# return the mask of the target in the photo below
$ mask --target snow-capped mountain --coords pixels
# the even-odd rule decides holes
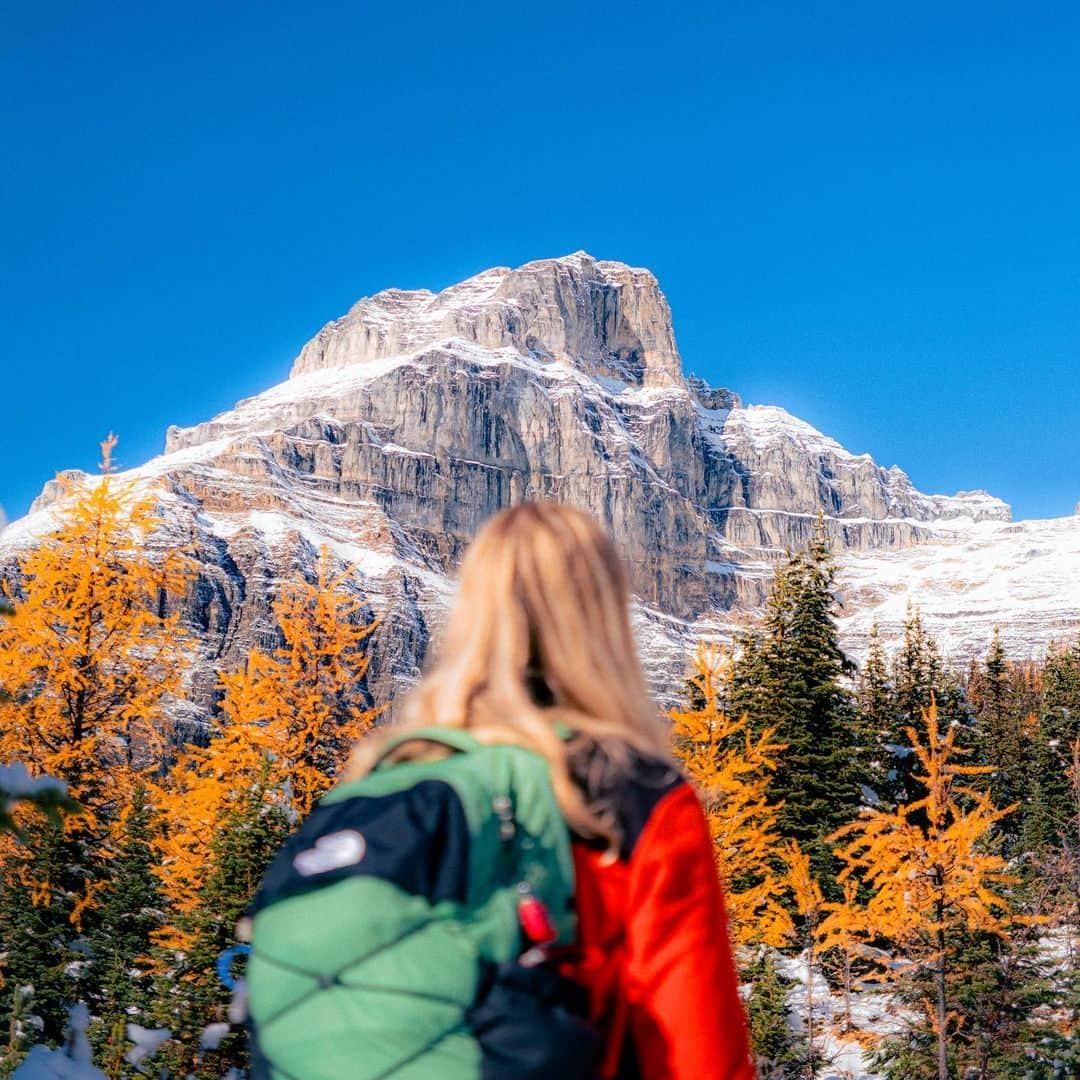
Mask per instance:
[[[903,472],[854,453],[776,406],[742,404],[737,395],[683,374],[667,303],[652,273],[581,254],[487,271],[441,292],[389,290],[359,301],[345,316],[328,324],[301,350],[288,380],[191,429],[170,428],[164,453],[129,475],[159,488],[173,534],[194,538],[204,569],[188,611],[207,644],[201,692],[207,701],[217,665],[270,629],[269,600],[276,577],[310,566],[321,544],[355,566],[372,608],[384,616],[374,647],[373,693],[385,700],[416,674],[433,624],[445,613],[453,568],[480,523],[501,506],[526,497],[555,497],[589,509],[607,523],[632,568],[643,646],[650,667],[673,685],[689,640],[700,633],[725,635],[762,602],[775,560],[806,542],[818,514],[823,512],[841,558],[845,631],[856,650],[876,617],[886,636],[899,629],[908,599],[922,606],[927,621],[956,651],[982,650],[996,621],[1015,655],[1035,653],[1080,624],[1080,518],[1011,524],[1008,506],[982,491],[930,496],[917,491]],[[1,545],[9,552],[47,531],[55,485],[48,485],[28,516],[7,529]]]

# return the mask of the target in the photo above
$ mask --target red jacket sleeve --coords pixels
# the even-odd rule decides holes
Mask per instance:
[[[630,1027],[642,1076],[647,1080],[752,1080],[756,1077],[729,939],[726,916],[705,816],[690,785],[681,785],[663,798],[651,815],[630,859],[625,983]]]

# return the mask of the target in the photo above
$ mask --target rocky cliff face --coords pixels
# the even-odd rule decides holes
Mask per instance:
[[[655,673],[674,680],[686,641],[700,631],[719,632],[762,601],[774,560],[805,542],[821,512],[846,559],[899,553],[1009,521],[1008,506],[982,492],[930,497],[917,491],[903,472],[854,454],[776,406],[744,406],[735,394],[683,376],[666,299],[651,273],[580,254],[489,271],[440,293],[392,289],[361,301],[304,346],[287,381],[194,428],[169,430],[165,453],[133,474],[160,487],[174,534],[194,537],[204,568],[189,614],[207,644],[198,695],[207,703],[216,667],[232,662],[254,639],[270,633],[269,600],[277,577],[309,567],[321,545],[355,565],[373,610],[384,612],[371,674],[373,695],[386,701],[416,674],[433,626],[444,614],[452,570],[477,527],[498,508],[525,498],[558,498],[595,512],[613,533],[631,567],[646,658]],[[48,489],[31,515],[6,533],[7,547],[28,542],[48,524]]]
[[[598,262],[582,252],[566,258],[529,263],[517,270],[495,268],[435,295],[427,290],[409,291],[391,289],[359,301],[345,317],[329,324],[302,350],[293,367],[292,376],[419,352],[454,338],[488,349],[510,348],[521,355],[561,362],[596,378],[611,377],[638,386],[663,386],[680,382],[681,370],[668,306],[652,273],[614,262]]]

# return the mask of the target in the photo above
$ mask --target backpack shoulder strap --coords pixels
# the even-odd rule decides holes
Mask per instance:
[[[396,750],[404,744],[415,741],[432,742],[442,745],[456,752],[466,753],[474,751],[485,745],[463,729],[438,726],[430,726],[405,730],[388,738],[382,747],[374,768],[377,770],[386,767],[390,763],[386,760]]]

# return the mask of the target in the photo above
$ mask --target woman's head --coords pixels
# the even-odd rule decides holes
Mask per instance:
[[[574,794],[566,790],[565,748],[555,726],[561,722],[605,748],[614,762],[627,761],[626,748],[666,755],[666,733],[645,685],[631,629],[626,574],[609,538],[593,518],[572,508],[553,502],[528,502],[499,512],[484,525],[469,548],[460,569],[458,593],[435,662],[407,701],[405,723],[471,728],[479,738],[530,745],[551,760],[556,791],[572,825],[597,832],[588,809],[574,806]]]
[[[500,512],[482,528],[466,554],[459,575],[459,592],[446,629],[437,664],[415,698],[426,721],[471,727],[511,722],[518,712],[540,704],[577,729],[598,735],[612,734],[652,743],[657,723],[639,665],[629,619],[628,592],[624,570],[607,535],[589,515],[558,503],[528,502]]]

